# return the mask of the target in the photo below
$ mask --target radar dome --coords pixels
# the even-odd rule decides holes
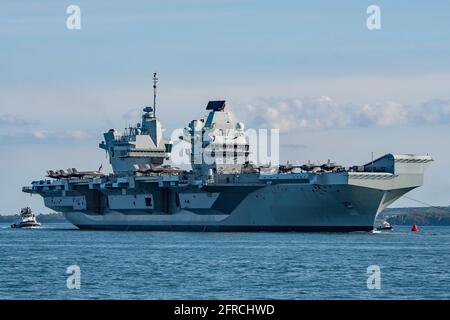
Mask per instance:
[[[245,127],[244,123],[240,122],[236,123],[236,130],[241,130],[243,131]]]

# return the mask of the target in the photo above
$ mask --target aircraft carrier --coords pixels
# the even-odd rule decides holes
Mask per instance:
[[[144,108],[141,122],[121,132],[111,129],[104,134],[104,140],[98,145],[107,152],[114,173],[107,175],[99,171],[79,171],[73,168],[66,170],[48,170],[46,179],[31,182],[31,186],[22,187],[24,192],[42,195],[46,207],[58,212],[62,212],[69,221],[80,229],[184,231],[372,231],[377,214],[407,192],[422,185],[426,166],[433,160],[429,155],[397,154],[387,154],[365,164],[345,168],[334,163],[294,165],[280,165],[275,168],[254,164],[249,161],[250,148],[243,123],[232,121],[224,101],[210,101],[207,106],[208,115],[204,118],[191,121],[179,138],[190,144],[191,169],[184,170],[167,164],[171,156],[173,142],[163,136],[163,129],[156,115],[156,74],[154,74],[154,106]]]

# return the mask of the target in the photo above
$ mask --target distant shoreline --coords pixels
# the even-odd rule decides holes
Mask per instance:
[[[416,224],[424,226],[428,225],[431,226],[450,226],[450,207],[410,207],[408,208],[388,208],[383,211],[377,216],[377,220],[387,220],[390,224],[395,225],[409,225]]]
[[[37,214],[36,217],[37,221],[41,223],[69,223],[69,221],[64,217],[62,213],[49,213],[47,214]],[[0,223],[11,223],[15,222],[19,219],[19,215],[17,214],[15,215],[0,215]]]
[[[409,225],[416,224],[424,226],[426,225],[441,226],[450,226],[450,207],[409,207],[407,208],[387,208],[377,216],[377,221],[386,220],[393,225]],[[45,213],[36,215],[37,220],[42,223],[70,223],[65,218],[62,213]],[[18,214],[14,215],[0,215],[0,223],[12,223],[18,220],[19,216]]]

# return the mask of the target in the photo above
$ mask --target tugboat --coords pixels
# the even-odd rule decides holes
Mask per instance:
[[[380,231],[383,230],[392,230],[393,227],[386,221],[383,221],[383,222],[380,226],[376,227],[376,230]]]
[[[36,218],[32,212],[30,207],[27,207],[22,209],[21,208],[20,219],[18,222],[11,225],[12,228],[37,228],[41,226],[41,224],[37,222]]]

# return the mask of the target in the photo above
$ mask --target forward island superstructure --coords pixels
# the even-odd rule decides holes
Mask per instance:
[[[301,166],[283,165],[273,168],[252,164],[249,160],[250,146],[246,138],[243,123],[234,123],[226,109],[226,101],[210,101],[207,106],[208,117],[191,121],[179,138],[191,144],[190,153],[192,171],[164,164],[171,156],[173,142],[163,136],[162,126],[155,113],[156,106],[155,99],[153,107],[144,107],[141,123],[127,129],[123,134],[113,129],[104,134],[104,139],[99,146],[107,152],[114,174],[105,175],[97,171],[79,172],[75,169],[51,171],[47,174],[51,179],[33,181],[31,185],[23,188],[23,192],[40,194],[48,208],[63,213],[70,222],[82,229],[193,231],[372,231],[376,214],[408,192],[422,185],[426,166],[433,159],[428,155],[398,154],[387,154],[364,165],[347,168],[328,162],[322,165],[306,164]],[[154,86],[156,90],[156,73]]]

